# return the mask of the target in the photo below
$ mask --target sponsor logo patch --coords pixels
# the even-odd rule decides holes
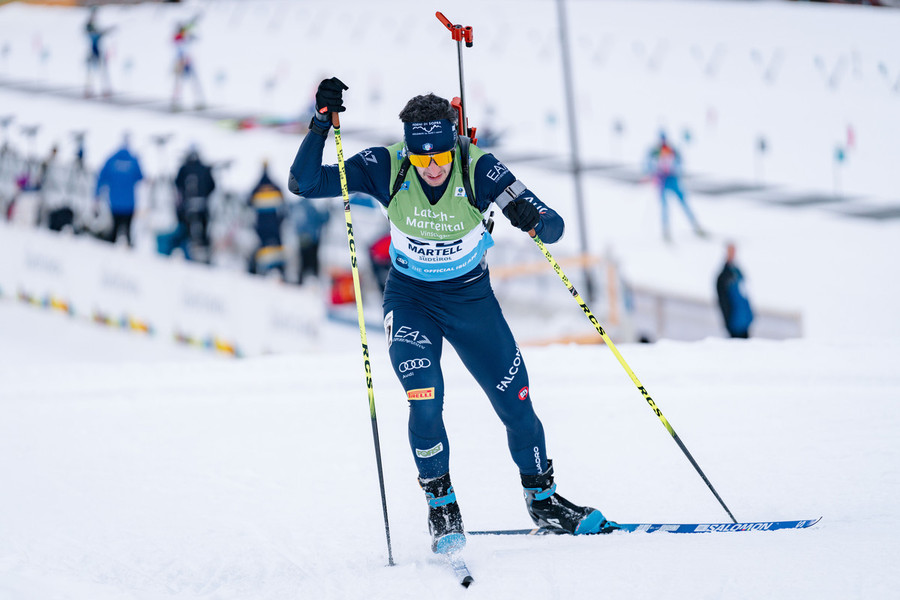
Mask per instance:
[[[499,384],[496,385],[496,389],[502,391],[506,391],[509,385],[513,380],[518,372],[522,362],[520,351],[516,346],[516,353],[511,366],[508,371],[508,376],[503,377]]]
[[[527,385],[519,390],[518,395],[519,399],[523,401],[527,399],[529,392]]]
[[[399,372],[403,373],[417,369],[427,368],[431,366],[431,361],[427,358],[418,358],[405,361],[400,364],[398,368]]]
[[[407,395],[409,400],[418,400],[435,399],[435,390],[434,386],[429,388],[423,388],[415,389],[407,391]]]
[[[374,164],[378,164],[377,158],[371,150],[366,149],[360,152],[360,154],[366,162],[370,162]]]
[[[407,326],[403,325],[396,329],[394,335],[394,341],[398,341],[408,343],[416,346],[422,348],[426,345],[431,345],[430,340],[423,334],[417,330],[413,330]]]
[[[413,123],[412,128],[413,135],[438,134],[442,132],[442,125],[440,120],[436,120],[436,121]]]
[[[499,179],[509,171],[507,167],[501,163],[498,163],[488,171],[486,175],[488,179],[495,182],[499,181]]]
[[[415,449],[416,456],[420,458],[428,458],[436,455],[443,451],[443,447],[441,442],[431,448],[427,449]]]

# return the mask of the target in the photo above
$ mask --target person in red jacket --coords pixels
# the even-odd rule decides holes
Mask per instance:
[[[390,231],[377,240],[370,246],[369,253],[373,268],[373,272],[382,294],[384,293],[386,283],[391,266],[390,248],[391,238]]]

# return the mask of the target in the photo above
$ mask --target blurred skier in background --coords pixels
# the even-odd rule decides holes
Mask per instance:
[[[111,27],[101,29],[96,22],[98,7],[91,7],[89,17],[84,27],[85,34],[88,40],[89,49],[86,59],[86,66],[85,97],[91,97],[93,93],[92,77],[96,73],[99,79],[103,96],[111,96],[111,87],[108,68],[107,54],[101,47],[102,38],[115,28]]]
[[[282,281],[286,279],[285,258],[281,232],[281,228],[285,217],[285,201],[282,190],[277,186],[268,174],[268,161],[263,161],[263,172],[259,181],[252,191],[248,200],[249,205],[255,210],[255,224],[254,228],[259,240],[257,248],[250,257],[248,268],[250,273],[264,275],[274,270],[280,271]]]
[[[645,171],[655,182],[659,190],[663,236],[668,243],[672,240],[670,228],[667,197],[671,192],[677,198],[690,222],[696,235],[702,237],[706,235],[688,205],[680,183],[682,175],[682,160],[679,151],[670,144],[664,132],[660,132],[658,143],[651,149],[646,158]]]
[[[404,140],[389,147],[369,147],[346,160],[348,190],[372,195],[385,208],[391,228],[390,254],[394,262],[386,280],[383,307],[390,359],[409,399],[409,443],[428,506],[428,525],[434,553],[452,553],[465,545],[464,527],[450,475],[449,442],[443,419],[444,381],[440,362],[445,338],[485,392],[505,427],[509,450],[520,474],[528,512],[536,525],[571,534],[595,533],[616,527],[597,509],[575,505],[557,494],[552,462],[548,460],[543,427],[533,408],[527,372],[520,351],[491,288],[485,253],[494,244],[488,213],[495,201],[513,226],[527,232],[534,231],[546,243],[554,243],[563,235],[564,221],[494,157],[457,136],[457,112],[447,100],[431,94],[413,97],[399,114],[404,130]],[[321,165],[332,114],[344,111],[342,95],[347,88],[338,78],[321,81],[316,96],[317,110],[290,170],[289,190],[309,198],[342,196],[337,165]]]
[[[99,202],[105,193],[106,199],[112,218],[112,227],[103,237],[107,241],[115,243],[123,231],[129,246],[133,246],[131,227],[136,205],[136,199],[135,190],[138,183],[144,179],[139,160],[130,150],[130,136],[125,133],[121,147],[111,155],[104,164],[98,175],[95,192],[95,204]]]
[[[196,110],[201,110],[206,106],[203,92],[196,69],[191,48],[197,38],[194,32],[200,14],[188,21],[177,25],[173,40],[175,50],[174,87],[171,108],[174,111],[180,110],[182,105],[182,86],[185,80],[189,80],[193,86]]]

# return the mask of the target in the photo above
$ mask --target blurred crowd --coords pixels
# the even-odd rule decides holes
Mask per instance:
[[[0,120],[5,137],[0,144],[0,218],[11,224],[91,237],[132,249],[139,241],[159,254],[212,265],[243,268],[254,274],[275,276],[296,284],[320,275],[319,249],[330,214],[326,204],[302,198],[287,198],[265,161],[260,165],[258,179],[247,183],[244,191],[224,190],[219,181],[231,162],[207,163],[198,145],[190,144],[183,152],[175,171],[147,177],[130,135],[124,133],[118,146],[111,149],[98,170],[90,171],[85,162],[85,132],[72,132],[73,156],[63,158],[57,144],[43,157],[16,147],[6,134],[14,118],[8,115]],[[20,131],[33,137],[39,128]],[[161,137],[152,142],[163,146],[168,140]]]
[[[221,181],[232,162],[207,163],[196,143],[182,149],[179,163],[173,172],[146,176],[139,153],[126,132],[117,147],[110,149],[95,173],[85,165],[85,131],[71,132],[71,144],[55,144],[45,156],[39,156],[34,147],[40,126],[15,124],[21,135],[14,144],[10,135],[15,115],[0,116],[0,211],[4,220],[18,225],[91,236],[115,244],[148,246],[160,254],[216,266],[237,266],[257,275],[271,275],[299,284],[320,274],[319,248],[329,216],[327,206],[300,197],[287,200],[281,187],[270,175],[268,162],[262,162],[257,180],[244,182],[242,192],[223,188]],[[180,111],[188,91],[196,108],[202,109],[205,103],[192,52],[199,15],[177,22],[171,38],[175,58],[171,110]],[[115,95],[109,78],[107,40],[117,27],[101,23],[96,6],[91,8],[82,29],[86,45],[84,98]],[[154,136],[150,142],[163,152],[172,136]],[[59,146],[72,147],[74,156],[62,158]],[[147,140],[140,140],[136,147],[146,147]]]

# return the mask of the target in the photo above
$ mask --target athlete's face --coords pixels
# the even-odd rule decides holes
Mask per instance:
[[[428,167],[414,167],[420,176],[429,186],[434,187],[440,186],[446,181],[452,168],[452,162],[442,166],[438,166],[432,159]]]

